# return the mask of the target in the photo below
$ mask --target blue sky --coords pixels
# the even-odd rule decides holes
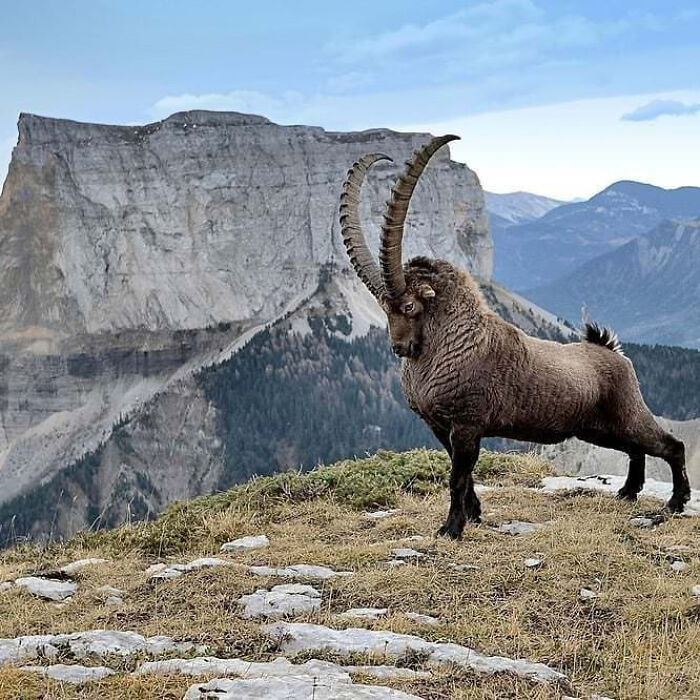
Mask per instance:
[[[496,191],[523,189],[560,197],[588,196],[619,178],[641,179],[669,187],[700,182],[700,6],[692,0],[583,2],[531,0],[424,1],[282,2],[105,0],[19,3],[0,0],[0,173],[16,139],[16,118],[20,111],[105,123],[144,123],[187,108],[230,109],[261,113],[280,123],[308,123],[331,129],[359,129],[382,126],[457,131],[464,139],[453,148],[454,157],[476,168],[486,188]]]

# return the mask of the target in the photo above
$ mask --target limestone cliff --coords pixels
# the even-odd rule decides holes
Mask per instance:
[[[255,333],[295,311],[303,321],[307,299],[317,299],[322,275],[331,272],[345,301],[338,312],[352,318],[356,336],[379,324],[376,305],[349,272],[337,222],[338,193],[347,167],[363,153],[382,150],[396,162],[379,165],[369,178],[361,208],[371,246],[376,247],[383,203],[401,163],[429,137],[378,129],[359,133],[332,133],[316,127],[275,125],[262,117],[233,113],[187,112],[147,126],[108,126],[21,115],[18,139],[0,201],[0,501],[32,496],[42,484],[51,498],[72,504],[51,517],[59,534],[87,524],[105,504],[119,512],[115,519],[157,510],[170,501],[213,489],[221,474],[221,445],[217,445],[216,410],[204,401],[193,377],[201,368],[234,355]],[[491,271],[491,246],[478,177],[465,166],[451,161],[446,148],[434,158],[414,197],[405,252],[449,258],[487,280]],[[100,456],[78,465],[78,477],[57,482],[57,475],[85,455]]]

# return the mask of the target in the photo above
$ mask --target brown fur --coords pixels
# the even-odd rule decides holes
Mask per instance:
[[[445,261],[417,257],[405,265],[406,290],[399,298],[382,300],[395,353],[404,356],[402,382],[410,407],[425,420],[452,458],[451,505],[448,520],[439,532],[454,538],[460,537],[466,521],[480,520],[480,504],[474,492],[471,473],[478,456],[481,438],[495,436],[544,443],[558,442],[573,436],[595,444],[620,450],[630,455],[629,475],[618,496],[634,500],[643,486],[645,454],[661,457],[669,463],[673,476],[673,495],[667,506],[673,512],[682,511],[691,493],[685,470],[684,445],[660,427],[643,401],[632,363],[616,350],[613,334],[588,328],[588,340],[567,345],[530,337],[489,310],[471,276]]]

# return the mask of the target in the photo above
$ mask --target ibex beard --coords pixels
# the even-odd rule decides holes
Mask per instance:
[[[634,501],[644,485],[646,454],[664,459],[672,469],[673,493],[666,507],[670,512],[681,512],[690,497],[683,443],[661,428],[644,402],[632,364],[623,354],[615,334],[592,323],[586,324],[581,342],[561,343],[531,337],[490,310],[472,276],[447,261],[419,257],[402,264],[403,231],[411,196],[430,158],[444,144],[458,137],[446,136],[433,139],[410,160],[392,188],[382,227],[378,266],[365,242],[358,213],[361,185],[370,166],[380,160],[391,160],[383,154],[371,154],[357,161],[348,172],[341,197],[340,220],[344,243],[354,269],[387,315],[392,350],[402,359],[401,382],[410,407],[424,420],[451,457],[450,507],[446,522],[437,533],[459,539],[467,522],[480,522],[481,508],[474,490],[472,474],[483,437],[501,437],[540,443],[557,443],[571,437],[624,452],[629,458],[628,476],[617,496]]]

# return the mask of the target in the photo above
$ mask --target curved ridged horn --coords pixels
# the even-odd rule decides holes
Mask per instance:
[[[376,153],[364,156],[351,167],[348,171],[341,196],[339,209],[342,238],[352,265],[357,274],[375,298],[380,299],[385,293],[385,286],[379,269],[366,243],[362,230],[359,214],[359,204],[361,187],[368,169],[376,162],[382,160],[393,160],[387,155]]]
[[[455,135],[445,135],[445,136],[433,138],[428,144],[414,154],[392,189],[391,197],[387,204],[382,227],[379,257],[383,282],[390,297],[400,296],[405,290],[406,286],[402,264],[402,241],[405,221],[412,195],[419,178],[434,153],[446,143],[461,138]]]

